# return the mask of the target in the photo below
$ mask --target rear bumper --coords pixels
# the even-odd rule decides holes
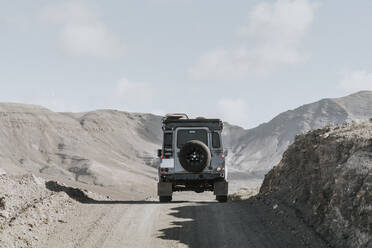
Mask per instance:
[[[158,195],[161,196],[171,196],[172,192],[181,191],[194,191],[198,193],[200,193],[206,191],[213,191],[215,195],[222,195],[226,196],[228,193],[228,182],[223,179],[219,179],[221,180],[199,181],[188,181],[166,182],[158,182]]]
[[[225,174],[223,173],[176,173],[174,174],[164,174],[160,175],[160,177],[161,181],[166,182],[171,182],[194,181],[198,182],[207,181],[212,181],[221,180],[225,179]]]
[[[187,174],[176,174],[162,175],[159,181],[159,184],[167,185],[168,188],[170,184],[173,192],[178,191],[194,191],[199,193],[206,191],[215,191],[216,196],[224,193],[220,190],[222,186],[219,185],[227,185],[227,182],[223,174],[217,173],[189,173]],[[218,193],[214,190],[218,187]],[[158,188],[158,191],[163,191]],[[215,184],[217,187],[215,188]]]

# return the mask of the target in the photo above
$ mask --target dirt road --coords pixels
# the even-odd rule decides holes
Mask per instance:
[[[156,198],[150,198],[146,200],[134,201],[108,200],[95,200],[85,196],[83,192],[67,190],[63,188],[73,199],[80,201],[78,209],[65,220],[58,224],[54,232],[50,234],[45,242],[45,247],[77,247],[81,248],[104,247],[254,247],[258,248],[269,247],[326,247],[320,239],[298,221],[288,216],[280,216],[267,206],[256,201],[230,202],[223,204],[215,202],[212,194],[207,193],[201,194],[181,193],[175,194],[173,203],[162,204],[158,203]]]

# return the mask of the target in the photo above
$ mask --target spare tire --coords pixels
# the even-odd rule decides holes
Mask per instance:
[[[206,166],[210,164],[211,158],[211,154],[209,149],[207,145],[206,145],[202,142],[198,140],[191,140],[184,144],[181,149],[179,153],[179,160],[182,166],[186,171],[191,172],[201,172]]]

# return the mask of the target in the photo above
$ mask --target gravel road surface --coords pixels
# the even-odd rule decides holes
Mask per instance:
[[[200,194],[186,193],[176,193],[171,203],[160,204],[154,197],[136,201],[114,200],[93,200],[77,189],[57,188],[66,192],[74,199],[79,201],[78,208],[64,221],[58,224],[45,242],[45,247],[84,247],[88,248],[97,247],[253,247],[257,248],[272,247],[294,248],[301,247],[327,247],[310,229],[303,225],[301,221],[291,215],[278,211],[280,207],[273,208],[257,200],[253,200],[222,203],[215,202],[213,194],[207,193]]]

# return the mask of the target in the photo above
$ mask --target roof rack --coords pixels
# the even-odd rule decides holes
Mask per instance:
[[[165,119],[188,119],[190,118],[186,115],[188,114],[182,113],[173,113],[171,114],[167,114],[165,115]]]
[[[162,128],[164,131],[168,130],[170,131],[176,129],[174,128],[183,127],[207,127],[212,131],[218,130],[222,130],[223,128],[223,122],[219,119],[213,119],[203,118],[199,117],[194,119],[189,119],[187,115],[185,114],[167,114],[163,119],[163,124]]]

